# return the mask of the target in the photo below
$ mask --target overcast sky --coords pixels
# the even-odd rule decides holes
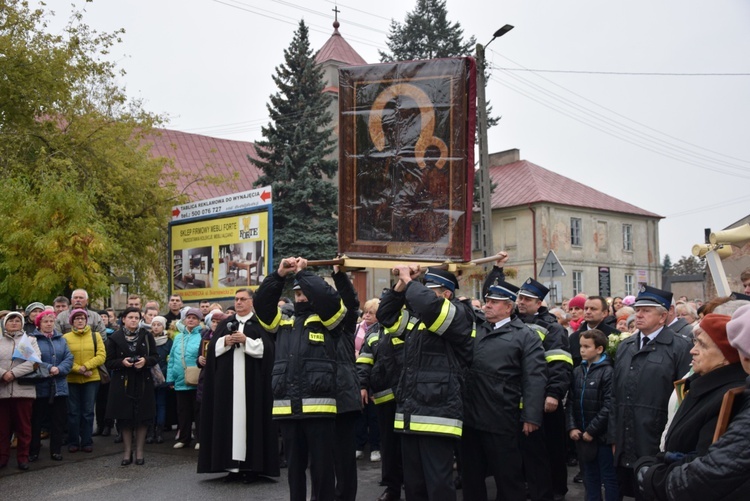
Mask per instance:
[[[486,91],[496,114],[503,116],[500,125],[490,130],[489,152],[518,148],[522,158],[664,217],[660,224],[660,251],[675,260],[689,254],[693,244],[702,242],[704,228],[721,229],[748,215],[750,202],[750,2],[744,0],[630,0],[626,2],[580,1],[530,1],[446,0],[450,20],[460,22],[466,33],[486,44],[494,31],[508,22],[516,28],[490,45],[486,56],[495,69]],[[97,30],[125,29],[124,42],[111,55],[127,73],[121,82],[131,97],[143,99],[147,110],[169,116],[168,128],[247,142],[260,139],[260,127],[268,122],[266,102],[276,90],[271,78],[302,17],[310,27],[312,47],[320,49],[332,32],[333,0],[96,0],[90,4],[75,0],[75,4],[86,8],[85,22]],[[379,62],[378,49],[384,50],[391,18],[402,22],[417,0],[380,0],[376,2],[338,1],[340,32],[368,63]],[[68,1],[53,1],[59,17],[66,17]],[[626,75],[620,73],[659,73],[671,75]]]

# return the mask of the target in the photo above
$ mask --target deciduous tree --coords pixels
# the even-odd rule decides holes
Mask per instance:
[[[0,11],[0,173],[4,182],[0,188],[0,304],[6,307],[37,300],[48,301],[62,293],[78,287],[86,288],[94,299],[106,295],[115,276],[129,275],[139,289],[152,294],[151,285],[165,282],[165,231],[171,205],[178,201],[173,184],[162,182],[163,159],[152,158],[145,139],[161,121],[159,117],[145,111],[140,102],[130,100],[116,82],[118,68],[106,58],[111,47],[120,41],[121,32],[99,33],[85,25],[82,12],[73,12],[65,28],[54,34],[46,32],[52,13],[41,8],[31,9],[26,1],[5,0]]]
[[[671,274],[676,276],[700,274],[704,273],[705,266],[705,262],[692,255],[690,256],[683,256],[671,267]]]

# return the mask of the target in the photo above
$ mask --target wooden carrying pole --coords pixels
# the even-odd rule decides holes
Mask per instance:
[[[331,266],[338,265],[349,269],[356,268],[366,268],[393,269],[396,265],[404,263],[412,263],[419,264],[422,268],[432,267],[442,269],[453,272],[497,261],[501,257],[498,255],[491,256],[475,259],[467,263],[457,263],[449,261],[441,262],[422,262],[415,259],[411,260],[407,258],[396,260],[362,259],[344,257],[328,260],[312,260],[307,263],[308,266]]]

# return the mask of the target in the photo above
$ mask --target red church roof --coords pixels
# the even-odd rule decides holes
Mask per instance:
[[[175,170],[184,173],[175,179],[178,191],[187,193],[192,201],[212,198],[231,193],[253,190],[253,184],[262,173],[247,157],[257,158],[254,142],[235,141],[164,129],[161,133],[150,138],[153,144],[151,154],[155,157],[166,157],[173,160]],[[226,180],[218,184],[202,181],[206,177],[220,177]]]
[[[658,218],[664,217],[620,200],[566,177],[524,160],[490,167],[490,176],[496,187],[492,196],[492,208],[507,208],[543,202],[579,207]]]
[[[337,20],[333,25],[334,27],[334,32],[328,40],[318,52],[315,58],[315,64],[321,64],[330,60],[338,61],[347,65],[364,65],[368,63],[361,57],[341,35],[338,30],[339,24]]]

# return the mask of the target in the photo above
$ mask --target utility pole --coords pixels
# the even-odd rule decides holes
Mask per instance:
[[[487,139],[488,120],[485,89],[486,85],[485,70],[485,48],[497,38],[505,34],[512,29],[512,25],[507,24],[494,33],[492,39],[484,46],[480,44],[476,44],[477,76],[478,135],[479,151],[479,160],[480,210],[480,231],[483,241],[482,249],[483,257],[488,257],[493,255],[492,211],[491,194],[491,182],[489,170],[489,155]]]
[[[480,44],[476,44],[477,72],[477,96],[478,116],[479,174],[480,202],[480,232],[482,239],[482,251],[483,257],[490,257],[493,253],[492,211],[491,202],[491,183],[489,171],[489,156],[487,138],[488,121],[485,89],[486,85],[485,72],[485,48]]]

